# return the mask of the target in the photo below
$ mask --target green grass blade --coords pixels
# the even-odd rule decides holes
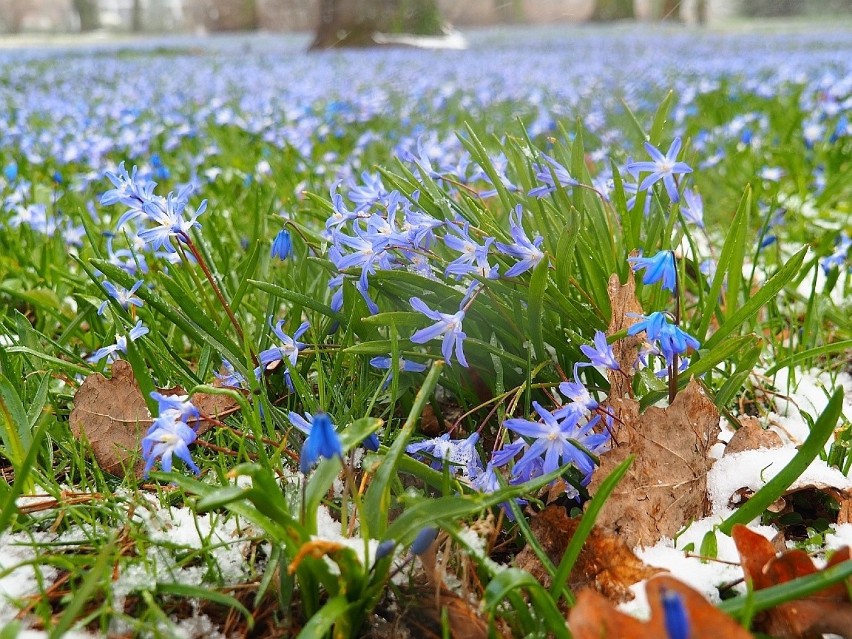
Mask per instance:
[[[518,568],[509,568],[496,575],[489,583],[484,594],[485,611],[493,617],[504,600],[517,591],[524,590],[529,594],[531,601],[531,607],[539,617],[538,622],[544,624],[548,632],[558,639],[570,639],[565,618],[560,612],[553,598],[531,574]],[[541,628],[523,628],[527,636]]]
[[[705,307],[700,314],[701,320],[698,328],[694,330],[694,336],[702,343],[707,333],[710,325],[715,315],[726,277],[730,277],[732,261],[738,244],[743,244],[748,230],[746,223],[748,210],[747,204],[751,198],[751,188],[747,187],[744,192],[739,206],[727,232],[726,237],[709,291],[706,297]],[[734,278],[742,279],[742,270],[732,273]]]
[[[364,499],[365,514],[364,519],[369,535],[375,538],[380,538],[386,530],[391,498],[390,490],[392,481],[396,476],[399,457],[405,456],[405,449],[418,423],[423,410],[436,387],[444,366],[444,361],[436,361],[432,365],[417,395],[407,418],[401,429],[394,435],[394,440],[371,482]]]
[[[729,317],[725,321],[713,335],[704,343],[703,348],[712,349],[731,333],[739,329],[741,325],[758,312],[762,306],[775,297],[797,274],[808,251],[808,247],[804,247],[793,256],[771,277],[767,280],[758,292],[753,295]]]
[[[156,587],[157,595],[168,595],[192,599],[197,599],[206,600],[218,604],[227,608],[232,608],[238,611],[245,617],[249,631],[254,627],[254,617],[244,605],[238,600],[231,596],[205,587],[176,583],[157,582]]]
[[[10,460],[17,466],[24,460],[32,442],[32,437],[30,429],[30,422],[18,392],[5,375],[0,374],[0,434]]]

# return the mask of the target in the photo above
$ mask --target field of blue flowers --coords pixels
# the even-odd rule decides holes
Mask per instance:
[[[0,637],[178,636],[419,637],[553,636],[694,637],[729,622],[745,635],[804,637],[823,625],[782,633],[764,622],[785,604],[850,579],[852,562],[836,559],[818,574],[760,587],[742,571],[708,577],[710,613],[674,586],[647,590],[652,619],[640,630],[615,629],[622,612],[591,622],[579,591],[593,585],[614,603],[636,595],[612,595],[588,565],[622,551],[668,543],[706,564],[722,557],[730,534],[744,524],[825,560],[852,515],[852,405],[844,396],[852,381],[852,41],[848,32],[736,34],[688,30],[553,29],[476,32],[465,52],[389,49],[304,54],[307,42],[293,36],[183,40],[0,52]],[[747,427],[779,434],[786,460],[752,486],[743,507],[712,508],[716,448]],[[797,509],[786,491],[817,465],[834,482],[817,515]],[[798,404],[800,424],[782,421],[778,401],[817,378],[811,411]],[[641,438],[667,442],[684,469],[635,443]],[[556,551],[546,530],[557,508],[566,529]],[[697,521],[707,523],[698,544],[676,545]],[[641,497],[648,483],[675,487]]]

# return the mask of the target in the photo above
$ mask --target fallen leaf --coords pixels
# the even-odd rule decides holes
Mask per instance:
[[[632,271],[629,271],[626,283],[622,286],[617,274],[612,274],[608,283],[608,294],[611,305],[611,318],[607,333],[608,337],[624,330],[641,320],[638,316],[643,315],[643,310],[638,301],[635,294],[635,281]],[[611,399],[628,397],[631,393],[631,383],[634,364],[638,356],[639,348],[643,342],[643,338],[636,336],[626,336],[612,344],[613,352],[616,360],[619,364],[621,371],[608,371]]]
[[[631,547],[638,545],[653,545],[663,537],[672,537],[687,524],[709,514],[709,500],[707,494],[707,473],[712,463],[708,453],[719,433],[719,414],[713,402],[706,396],[699,383],[693,379],[668,408],[651,407],[640,415],[638,402],[631,399],[613,399],[609,404],[621,426],[617,433],[617,445],[601,457],[601,467],[594,473],[589,490],[593,495],[604,479],[630,455],[635,455],[635,460],[604,506],[597,520],[598,525],[613,533]]]
[[[805,639],[818,638],[827,633],[832,633],[847,638],[852,637],[852,605],[847,584],[838,583],[803,598],[785,603],[758,614],[754,621],[755,627],[761,631],[782,639]],[[819,572],[810,557],[802,550],[794,549],[777,556],[773,544],[761,535],[742,525],[735,525],[731,533],[738,550],[746,578],[751,581],[754,590],[760,590]],[[850,559],[850,549],[846,546],[836,551],[827,563],[826,568],[832,567]]]
[[[75,394],[73,407],[69,420],[71,430],[75,437],[87,440],[98,463],[104,471],[116,475],[122,475],[129,471],[127,467],[133,458],[137,457],[141,439],[151,422],[151,416],[135,378],[130,363],[118,359],[112,366],[112,376],[109,380],[98,372],[87,377]],[[133,470],[138,477],[144,465],[139,459]]]
[[[740,418],[741,427],[735,433],[725,448],[724,456],[748,450],[753,450],[763,448],[778,448],[782,447],[783,443],[780,437],[776,432],[762,428],[759,422],[756,418],[749,416]]]
[[[585,542],[578,558],[569,576],[568,585],[574,591],[587,587],[593,588],[613,601],[628,601],[634,597],[629,590],[630,586],[661,572],[663,570],[646,565],[620,539],[609,534],[595,525]],[[533,533],[552,562],[558,565],[579,524],[579,518],[570,518],[563,507],[551,505],[533,517],[530,524]],[[551,578],[533,551],[528,546],[515,558],[515,564],[533,575],[548,589],[551,584]]]
[[[693,639],[748,639],[753,636],[733,620],[705,599],[701,594],[675,579],[665,575],[655,577],[645,584],[651,615],[647,622],[643,622],[619,611],[612,602],[595,591],[588,588],[579,593],[576,604],[571,610],[569,616],[569,626],[574,639],[662,639],[671,636],[666,628],[663,600],[668,593],[676,593],[684,607],[688,624],[688,638]]]
[[[425,588],[416,593],[413,605],[406,610],[403,616],[403,622],[412,637],[420,639],[441,639],[445,638],[443,617],[445,609],[451,637],[455,639],[486,639],[488,635],[488,625],[478,614],[477,607],[469,601],[443,587],[436,593],[432,588]]]
[[[138,477],[142,476],[144,465],[140,458],[132,469],[128,468],[133,458],[137,457],[141,440],[152,422],[152,418],[129,363],[118,359],[111,367],[112,376],[109,380],[99,373],[88,375],[75,394],[73,408],[69,418],[70,428],[75,437],[88,441],[96,460],[103,470],[114,475],[123,475],[131,470]],[[190,398],[204,416],[222,416],[233,411],[237,404],[231,397],[198,393]],[[211,427],[211,421],[202,418],[197,427],[197,431],[200,435]],[[185,394],[179,386],[161,390],[166,394]]]

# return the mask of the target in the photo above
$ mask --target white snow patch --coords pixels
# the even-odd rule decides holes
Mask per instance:
[[[843,524],[833,524],[830,531],[825,534],[825,545],[827,549],[835,550],[845,546],[852,547],[852,523],[847,523]]]
[[[852,376],[842,372],[834,376],[824,371],[813,370],[802,372],[798,371],[794,378],[790,373],[790,369],[786,368],[776,373],[775,386],[784,396],[773,396],[774,411],[769,414],[769,422],[785,443],[800,444],[807,438],[810,429],[802,414],[805,413],[815,420],[823,412],[834,389],[839,386],[843,386],[845,393],[843,408],[843,414],[848,420],[852,420]]]
[[[757,491],[786,467],[798,451],[789,447],[784,448],[749,450],[724,457],[716,462],[708,474],[708,490],[714,513],[728,507],[728,503],[732,495],[741,488]],[[837,469],[829,466],[823,460],[815,459],[800,477],[795,480],[789,489],[793,490],[815,484],[823,484],[840,489],[852,489],[852,481]]]
[[[375,539],[364,539],[360,537],[345,537],[341,530],[341,523],[333,519],[326,506],[320,506],[317,513],[317,534],[311,538],[336,542],[351,548],[355,553],[362,565],[371,567],[375,560],[375,554],[380,541]],[[337,565],[328,559],[331,570],[337,570]]]

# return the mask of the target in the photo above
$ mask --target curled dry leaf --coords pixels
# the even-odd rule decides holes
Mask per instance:
[[[112,376],[109,380],[99,373],[90,374],[77,390],[69,420],[71,430],[75,437],[88,441],[96,460],[103,470],[115,475],[132,472],[140,478],[144,465],[139,459],[133,467],[129,467],[133,459],[137,458],[141,440],[152,422],[152,418],[129,363],[118,359],[112,366]],[[204,416],[222,416],[234,411],[236,404],[231,397],[215,395],[197,394],[192,396],[192,401]],[[198,432],[202,433],[210,428],[211,423],[203,418],[198,426]],[[164,389],[164,394],[184,394],[183,388],[175,387],[171,389]]]
[[[622,286],[617,274],[612,274],[608,283],[608,294],[611,305],[611,319],[607,332],[609,336],[624,330],[641,320],[635,316],[642,315],[643,311],[635,295],[635,280],[631,270],[626,283]],[[626,336],[612,345],[615,358],[624,374],[617,371],[609,371],[610,393],[610,398],[622,398],[629,396],[633,367],[638,356],[639,348],[644,340],[638,336]]]
[[[753,636],[733,620],[705,599],[701,594],[675,579],[665,575],[652,578],[645,587],[651,611],[650,621],[642,622],[617,610],[613,603],[593,590],[587,589],[579,593],[576,604],[569,614],[569,626],[575,639],[662,639],[670,636],[666,628],[663,598],[667,593],[677,593],[683,605],[688,625],[688,638],[693,639],[748,639]]]
[[[629,590],[630,586],[661,572],[663,570],[646,565],[620,539],[609,534],[595,526],[588,537],[568,579],[568,585],[574,591],[587,587],[593,588],[611,600],[626,601],[634,598]],[[532,518],[531,529],[552,562],[558,565],[579,524],[579,518],[569,518],[563,506],[550,505]],[[527,547],[516,558],[515,565],[533,574],[546,588],[551,586],[550,576],[533,551]]]
[[[728,455],[748,450],[754,450],[762,448],[778,448],[782,447],[783,443],[780,437],[776,432],[762,428],[759,422],[756,418],[749,416],[740,418],[741,427],[736,432],[728,443],[725,449],[724,455]]]
[[[782,639],[805,639],[818,638],[827,633],[831,633],[848,638],[852,637],[852,605],[848,589],[852,584],[838,583],[803,598],[785,603],[763,612],[756,616],[754,624],[761,631]],[[788,551],[777,557],[773,544],[763,536],[742,525],[736,525],[731,532],[738,550],[745,575],[756,591],[819,572],[810,557],[800,549]],[[850,548],[844,547],[835,552],[827,563],[827,568],[850,560]]]
[[[420,588],[412,592],[411,604],[404,610],[397,623],[408,632],[408,636],[420,639],[441,639],[445,637],[443,615],[446,614],[451,638],[456,639],[486,639],[488,635],[488,625],[478,612],[477,606],[442,586],[437,591],[430,587]]]
[[[601,457],[601,466],[594,474],[589,491],[594,494],[604,479],[632,454],[636,459],[604,506],[597,520],[600,526],[615,534],[629,546],[653,545],[663,537],[672,537],[687,524],[709,514],[709,501],[707,495],[707,473],[712,463],[709,452],[719,433],[719,414],[713,402],[706,396],[699,383],[693,379],[668,408],[651,407],[640,415],[638,402],[631,399],[614,399],[609,403],[621,425],[616,446]]]

